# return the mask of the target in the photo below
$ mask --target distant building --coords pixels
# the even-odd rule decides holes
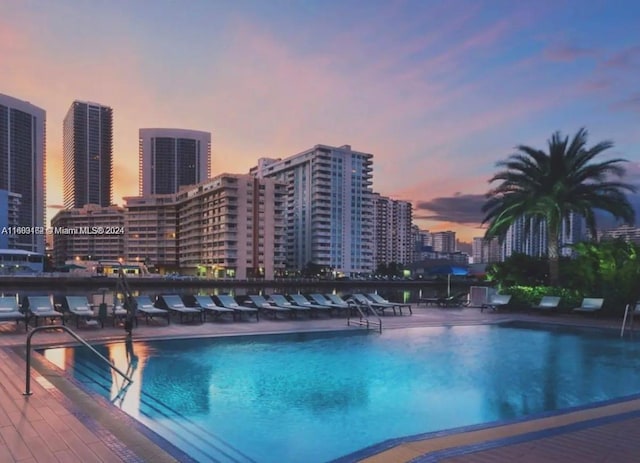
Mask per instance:
[[[104,207],[111,206],[113,173],[112,169],[113,143],[113,112],[111,107],[89,102],[74,101],[68,111],[63,124],[63,169],[64,175],[63,182],[64,204],[65,208],[80,208],[88,204],[96,204]]]
[[[432,240],[433,246],[433,250],[437,252],[449,253],[453,253],[457,251],[456,246],[456,233],[452,231],[444,231],[442,232],[435,232],[431,233]]]
[[[175,193],[165,195],[151,195],[139,197],[124,197],[125,251],[125,259],[130,262],[143,262],[149,267],[161,273],[174,272],[179,270],[177,235],[178,226],[177,199]]]
[[[257,166],[251,169],[251,173],[259,178],[273,178],[287,185],[286,194],[286,226],[287,266],[293,270],[303,270],[309,263],[327,268],[338,274],[352,275],[362,273],[371,273],[374,269],[374,251],[372,185],[372,155],[352,150],[350,145],[338,147],[317,145],[312,148],[284,159],[260,159]]]
[[[502,246],[502,261],[514,253],[520,253],[537,257],[542,257],[547,255],[547,234],[546,225],[544,220],[537,222],[532,219],[518,218],[508,230]],[[587,239],[585,222],[584,218],[571,212],[568,219],[562,223],[561,231],[559,239],[559,251],[561,255],[568,256],[574,255],[571,246]]]
[[[198,184],[210,178],[211,170],[211,133],[193,130],[157,128],[139,129],[139,196],[146,196],[156,194],[169,194],[178,192],[181,186]]]
[[[640,228],[634,226],[626,225],[621,225],[621,226],[607,230],[603,230],[599,232],[599,240],[623,239],[624,241],[633,243],[640,244]]]
[[[53,235],[53,255],[54,265],[59,266],[64,265],[66,261],[73,260],[91,261],[106,260],[116,261],[124,259],[125,226],[124,221],[124,209],[117,206],[104,207],[93,204],[88,204],[80,208],[60,210],[53,218],[51,222],[51,227]]]
[[[10,192],[9,196],[12,202],[9,208],[17,214],[17,225],[23,227],[34,227],[41,228],[45,226],[45,213],[46,191],[45,187],[46,145],[46,114],[44,110],[27,102],[0,93],[0,189]],[[9,246],[31,252],[44,253],[44,233],[26,233],[11,237]],[[19,208],[16,204],[19,199]]]
[[[472,258],[474,264],[492,263],[501,261],[501,247],[498,239],[495,238],[487,240],[482,237],[474,237],[472,244]]]
[[[374,211],[374,235],[375,239],[374,254],[374,261],[376,268],[381,265],[386,265],[390,263],[409,264],[413,260],[415,244],[412,239],[412,204],[407,201],[396,200],[374,193],[373,197]]]

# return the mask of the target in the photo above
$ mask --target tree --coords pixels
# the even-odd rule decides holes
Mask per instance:
[[[568,221],[571,212],[583,217],[592,236],[596,237],[596,225],[595,210],[607,211],[617,219],[632,224],[635,219],[634,211],[624,192],[636,192],[634,187],[619,180],[626,172],[621,165],[626,159],[615,158],[600,162],[593,162],[594,158],[614,145],[611,141],[603,141],[590,148],[586,147],[588,132],[582,127],[570,141],[556,131],[548,142],[548,153],[528,146],[517,146],[517,152],[506,159],[497,163],[497,167],[504,169],[493,176],[488,183],[502,182],[487,193],[487,200],[482,210],[486,215],[482,224],[489,224],[485,236],[486,240],[495,237],[503,240],[510,226],[519,218],[524,218],[527,233],[543,224],[546,229],[550,285],[557,285],[559,278],[559,241],[563,221]]]

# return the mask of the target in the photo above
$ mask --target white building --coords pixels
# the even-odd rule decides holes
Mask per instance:
[[[328,268],[337,273],[348,275],[373,272],[374,268],[373,204],[372,199],[372,154],[353,151],[349,145],[338,147],[317,145],[312,148],[284,159],[260,159],[258,165],[251,169],[251,173],[259,178],[274,178],[286,184],[286,208],[287,264],[289,269],[302,270],[310,263]]]
[[[20,226],[42,229],[45,225],[46,184],[45,179],[46,153],[46,114],[44,110],[30,103],[0,93],[0,189],[20,195],[20,206],[18,210],[18,221]],[[44,234],[38,233],[29,233],[11,237],[12,246],[26,251],[45,253]]]
[[[181,186],[198,184],[210,178],[211,170],[211,133],[193,130],[164,128],[145,128],[139,130],[139,195],[144,196],[155,194],[169,194],[178,192]]]

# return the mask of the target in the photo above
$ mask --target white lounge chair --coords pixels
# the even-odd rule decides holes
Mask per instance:
[[[145,316],[145,320],[148,325],[150,319],[152,319],[156,316],[165,317],[167,320],[167,324],[170,324],[170,314],[167,310],[155,307],[154,303],[150,299],[148,296],[135,296],[136,303],[136,307],[137,311],[141,313]]]
[[[581,313],[595,313],[601,310],[603,305],[604,299],[602,298],[583,298],[581,305],[582,306],[572,309],[572,312]]]
[[[27,296],[26,299],[29,313],[29,317],[34,319],[35,326],[38,327],[38,321],[40,318],[51,321],[52,324],[55,320],[59,319],[63,325],[67,322],[64,316],[61,312],[56,311],[54,305],[53,305],[49,296]]]

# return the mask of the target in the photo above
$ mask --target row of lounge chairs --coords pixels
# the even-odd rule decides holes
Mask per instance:
[[[178,317],[181,323],[185,321],[200,322],[229,315],[235,320],[245,317],[259,320],[261,313],[276,318],[281,314],[296,319],[299,315],[306,314],[310,317],[325,314],[329,316],[347,313],[358,307],[363,310],[383,316],[387,309],[396,314],[396,308],[402,313],[402,309],[407,307],[412,314],[410,304],[390,302],[376,294],[354,294],[346,300],[335,294],[323,294],[315,293],[308,296],[293,294],[289,296],[274,294],[267,298],[261,295],[250,295],[240,304],[233,296],[227,295],[210,296],[204,295],[190,295],[182,297],[174,294],[161,295],[153,302],[149,296],[136,296],[135,301],[135,314],[134,321],[137,325],[138,316],[143,317],[147,325],[152,319],[163,318],[169,324],[173,315]],[[103,327],[106,319],[111,318],[113,325],[127,318],[128,312],[119,301],[114,300],[109,303],[90,303],[86,296],[66,296],[62,304],[54,304],[50,296],[27,296],[24,300],[22,306],[18,305],[16,297],[0,297],[0,322],[9,321],[24,322],[25,328],[32,320],[36,327],[41,320],[45,322],[66,324],[68,319],[75,320],[76,327],[85,326],[96,326]]]
[[[537,304],[530,307],[531,310],[537,311],[543,313],[552,313],[558,311],[561,300],[560,296],[544,296]],[[576,313],[584,313],[588,314],[598,312],[603,308],[604,298],[583,298],[580,306],[572,309],[571,312]],[[485,309],[491,309],[494,311],[507,307],[510,303],[512,295],[492,295],[488,303],[481,306],[481,312]]]

